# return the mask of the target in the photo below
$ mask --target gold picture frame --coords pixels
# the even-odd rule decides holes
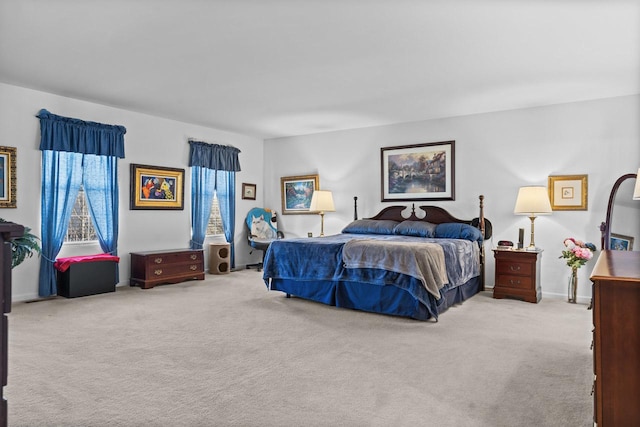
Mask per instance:
[[[313,192],[319,188],[319,175],[309,175],[281,177],[281,188],[282,214],[311,214],[316,212],[310,211],[310,205]]]
[[[548,192],[552,210],[554,211],[569,210],[588,210],[588,175],[582,174],[580,175],[556,175],[548,177]]]
[[[17,158],[16,159],[17,149],[14,147],[0,146],[0,208],[16,208],[17,206],[16,198],[17,190],[16,170]]]
[[[131,174],[131,192],[130,209],[133,210],[166,210],[170,209],[177,210],[184,210],[184,169],[135,164],[131,164],[130,170]]]

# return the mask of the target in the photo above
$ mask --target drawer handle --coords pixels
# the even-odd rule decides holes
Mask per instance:
[[[190,270],[195,271],[199,268],[198,267],[197,265],[191,265],[190,268]]]
[[[159,257],[157,258],[155,258],[154,261],[156,264],[159,264],[163,262],[163,258]]]
[[[154,271],[154,274],[157,276],[162,275],[163,271],[162,269],[158,269]]]
[[[190,254],[190,258],[193,260],[196,260],[197,259],[197,255],[196,254],[192,254],[191,256]]]
[[[520,284],[521,282],[520,280],[516,280],[510,279],[510,284],[514,285],[515,284]]]
[[[520,271],[521,267],[519,265],[515,266],[514,265],[510,265],[509,267],[511,271]]]

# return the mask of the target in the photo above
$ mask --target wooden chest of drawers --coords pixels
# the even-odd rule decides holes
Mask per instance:
[[[594,401],[594,420],[598,427],[640,426],[640,406],[639,402],[640,386],[640,251],[602,251],[593,270],[591,278],[593,285],[593,335],[594,381],[593,389]]]
[[[131,269],[130,286],[136,286],[137,285],[144,289],[151,288],[159,284],[177,283],[189,280],[204,280],[205,276],[204,269],[204,259],[203,250],[179,249],[177,250],[168,250],[131,253]]]
[[[541,250],[533,251],[494,250],[495,264],[495,282],[493,292],[493,297],[498,298],[511,297],[534,303],[540,302],[541,297],[540,274],[540,266]]]

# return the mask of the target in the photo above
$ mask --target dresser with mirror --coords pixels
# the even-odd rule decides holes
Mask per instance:
[[[602,238],[602,249],[591,276],[592,283],[593,333],[594,380],[592,392],[594,399],[594,423],[599,427],[640,425],[640,406],[637,401],[640,394],[640,252],[636,240],[640,235],[640,201],[635,198],[637,174],[625,174],[615,182],[611,191],[605,221],[601,224]]]

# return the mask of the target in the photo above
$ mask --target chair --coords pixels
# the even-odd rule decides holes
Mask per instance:
[[[284,234],[278,230],[277,219],[277,213],[267,208],[253,208],[248,213],[245,222],[247,229],[248,242],[251,248],[262,251],[262,262],[253,264],[247,264],[246,268],[257,268],[257,271],[261,271],[263,266],[264,256],[271,242],[284,237]],[[254,252],[251,249],[250,253]]]

